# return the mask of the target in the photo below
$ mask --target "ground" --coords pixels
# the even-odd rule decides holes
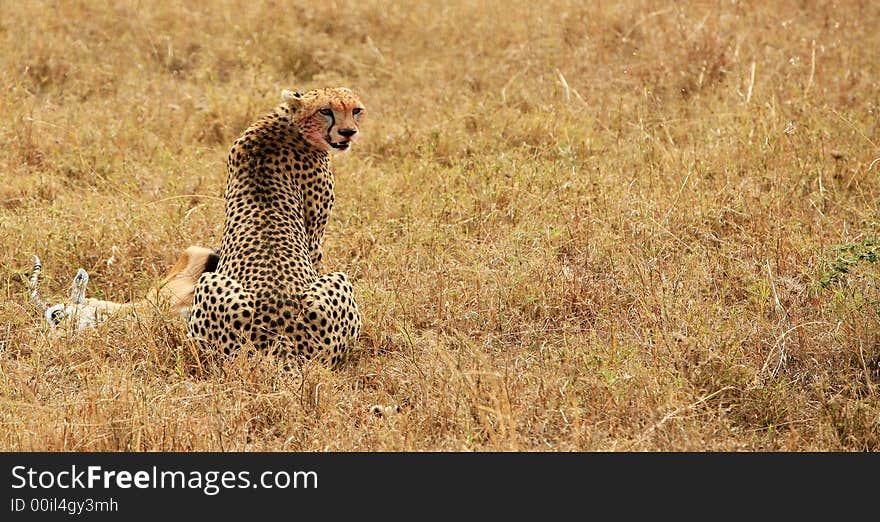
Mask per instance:
[[[880,5],[873,1],[690,2],[453,2],[415,6],[375,1],[275,3],[232,0],[207,7],[199,2],[11,2],[0,17],[0,174],[0,450],[478,450],[717,450],[852,451],[880,449],[880,324],[876,258],[880,161],[880,31]],[[78,267],[89,270],[92,296],[122,300],[142,295],[189,244],[217,245],[222,231],[225,154],[241,130],[276,104],[281,90],[345,85],[361,93],[370,113],[357,146],[334,160],[336,203],[326,234],[323,268],[350,274],[364,318],[359,357],[337,372],[311,364],[285,372],[278,361],[256,355],[228,361],[188,348],[180,321],[117,323],[64,340],[47,336],[20,280],[36,252],[44,262],[44,293],[62,297]],[[374,406],[400,406],[382,416]]]

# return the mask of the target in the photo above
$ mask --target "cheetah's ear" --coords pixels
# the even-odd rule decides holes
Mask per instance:
[[[302,93],[297,91],[283,90],[282,95],[283,102],[295,108],[301,104],[302,98]]]

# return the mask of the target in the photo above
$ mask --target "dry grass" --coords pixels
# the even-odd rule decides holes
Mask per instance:
[[[229,2],[7,2],[0,20],[0,176],[0,283],[0,450],[560,450],[880,450],[880,290],[869,241],[878,236],[880,5],[870,0],[751,2],[469,2],[416,5],[375,1]],[[65,340],[49,338],[27,301],[19,274],[28,270],[31,253],[42,255],[48,292],[61,297],[78,266],[90,270],[92,295],[119,300],[141,295],[186,245],[220,243],[225,152],[244,127],[278,102],[281,89],[347,85],[362,93],[370,112],[361,143],[348,155],[336,157],[337,202],[325,243],[325,267],[352,275],[366,321],[358,358],[337,373],[311,365],[286,373],[260,355],[224,361],[190,351],[181,324],[170,320],[118,323]],[[400,404],[401,413],[384,419],[368,413],[372,404]],[[835,245],[852,245],[848,263],[835,264]],[[847,267],[826,289],[818,283],[836,267]]]

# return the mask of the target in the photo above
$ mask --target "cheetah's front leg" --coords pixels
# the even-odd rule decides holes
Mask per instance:
[[[353,346],[359,335],[361,326],[361,316],[354,296],[353,287],[347,276],[340,271],[321,276],[304,292],[301,300],[303,308],[296,327],[297,352],[308,358],[316,357],[332,367],[341,362]]]

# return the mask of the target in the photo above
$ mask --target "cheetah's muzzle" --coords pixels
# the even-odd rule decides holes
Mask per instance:
[[[335,149],[340,150],[347,150],[351,144],[350,140],[347,140],[334,143],[328,138],[327,137],[327,141],[329,145]]]

